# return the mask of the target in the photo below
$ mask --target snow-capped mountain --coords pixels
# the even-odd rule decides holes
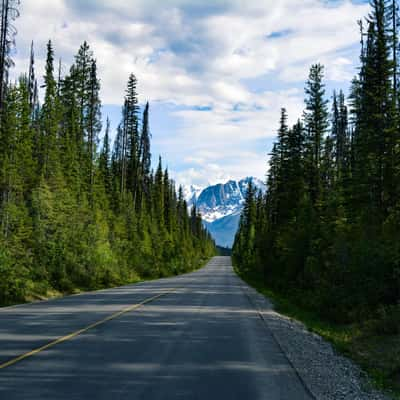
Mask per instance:
[[[185,191],[189,206],[196,204],[198,211],[201,213],[204,223],[216,241],[219,246],[230,247],[233,245],[234,238],[238,225],[249,181],[250,181],[259,189],[265,192],[266,188],[264,183],[259,179],[252,177],[248,177],[239,181],[231,180],[227,182],[210,186],[202,190],[194,187],[188,188]]]
[[[189,185],[191,186],[183,186],[183,195],[185,199],[190,207],[197,202],[198,197],[201,193],[203,189],[199,186],[193,185]]]

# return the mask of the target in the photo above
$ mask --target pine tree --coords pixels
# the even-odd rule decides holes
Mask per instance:
[[[89,83],[89,96],[87,117],[88,143],[88,153],[89,175],[89,179],[88,179],[91,190],[92,190],[94,183],[94,163],[97,150],[98,136],[102,128],[101,121],[101,105],[99,97],[100,85],[97,76],[97,70],[96,61],[92,59]]]
[[[171,223],[172,217],[171,213],[172,207],[172,201],[170,187],[170,183],[168,169],[166,168],[163,175],[163,189],[164,197],[163,201],[164,211],[164,221],[167,232],[171,232],[171,227],[172,229]]]
[[[13,204],[15,191],[17,184],[18,177],[16,169],[16,159],[17,155],[15,150],[18,143],[18,122],[17,118],[18,112],[18,93],[16,87],[11,87],[7,94],[5,105],[3,110],[1,128],[1,141],[2,145],[1,164],[1,233],[6,239],[9,235],[10,229],[10,211],[8,205]]]
[[[287,147],[287,164],[286,168],[287,170],[286,175],[287,179],[285,183],[287,194],[287,212],[290,219],[296,216],[302,199],[304,195],[304,165],[303,158],[305,150],[304,147],[305,146],[304,141],[305,140],[303,123],[299,120],[288,132]]]
[[[159,157],[159,162],[155,174],[154,178],[153,191],[153,197],[154,201],[153,205],[158,227],[164,227],[164,209],[165,205],[164,203],[165,199],[164,190],[165,189],[164,184],[162,162],[161,157]]]
[[[137,81],[135,75],[131,74],[129,77],[127,86],[124,110],[124,116],[123,127],[126,144],[126,154],[127,158],[126,173],[126,184],[128,189],[132,194],[135,200],[137,196],[139,174],[139,143],[138,120],[138,110],[139,112],[137,93]]]
[[[335,149],[334,152],[334,157],[336,165],[336,171],[337,179],[341,180],[348,171],[350,160],[350,146],[348,128],[348,113],[344,94],[341,90],[338,96],[335,91],[333,95],[332,114],[332,130],[331,134]]]
[[[58,172],[59,164],[58,134],[59,126],[59,103],[57,95],[57,85],[54,76],[54,53],[51,41],[49,41],[47,47],[46,72],[44,78],[45,95],[40,117],[41,123],[40,157],[39,164],[42,172],[46,178],[53,176]]]
[[[238,268],[254,279],[263,270],[266,284],[298,304],[320,314],[323,318],[342,323],[357,322],[379,317],[377,310],[392,310],[398,303],[400,294],[398,277],[400,216],[398,195],[400,186],[398,151],[399,144],[398,59],[398,18],[397,2],[390,0],[372,0],[366,28],[360,20],[361,42],[360,69],[351,86],[349,112],[343,91],[333,93],[331,128],[328,136],[329,124],[323,77],[323,66],[312,65],[306,87],[306,109],[303,115],[304,125],[299,121],[291,130],[287,127],[285,110],[281,111],[280,128],[270,157],[266,195],[247,198],[235,239],[233,254]],[[254,224],[248,222],[252,220],[253,208],[256,216]]]
[[[31,109],[32,115],[33,115],[35,103],[35,88],[36,82],[34,64],[35,64],[34,55],[34,51],[33,42],[32,40],[31,47],[30,56],[30,60],[28,76],[29,101],[29,102]]]
[[[68,74],[63,77],[61,61],[56,78],[53,46],[49,40],[44,79],[44,102],[40,108],[32,45],[28,74],[19,78],[18,84],[7,85],[0,119],[0,258],[0,304],[23,300],[34,291],[44,296],[55,289],[68,294],[77,289],[91,289],[132,282],[145,277],[159,277],[187,271],[199,266],[200,259],[213,255],[214,243],[202,224],[201,218],[197,212],[190,219],[182,191],[177,195],[175,185],[166,169],[163,173],[161,158],[155,174],[151,168],[149,117],[149,103],[144,107],[140,136],[135,76],[131,74],[124,102],[122,122],[118,128],[113,150],[110,155],[110,123],[107,119],[103,148],[98,152],[97,145],[101,124],[99,85],[95,61],[87,43],[82,45]]]
[[[19,0],[2,0],[1,7],[0,37],[0,110],[3,109],[5,94],[6,96],[6,90],[8,83],[8,76],[9,68],[13,66],[14,64],[10,54],[12,49],[15,44],[15,40],[16,30],[12,23],[19,15],[18,7],[19,5]]]
[[[111,167],[112,171],[114,192],[116,201],[118,197],[120,198],[124,194],[125,186],[125,171],[126,160],[125,143],[125,138],[123,130],[120,123],[117,129],[117,132],[114,144],[111,162]]]
[[[139,156],[140,173],[140,177],[142,184],[141,190],[144,196],[149,196],[150,192],[150,178],[149,180],[151,165],[151,158],[150,143],[151,135],[149,127],[149,103],[147,102],[143,112],[142,125],[142,129],[140,137]]]
[[[256,191],[251,181],[249,181],[246,191],[245,199],[243,209],[240,220],[238,233],[235,240],[235,247],[238,247],[234,251],[235,256],[241,260],[240,264],[243,271],[248,271],[252,266],[256,259],[255,255],[256,233],[255,229],[256,227],[257,207],[256,202]]]
[[[111,161],[110,144],[110,120],[107,118],[105,134],[103,140],[103,144],[99,158],[99,166],[100,172],[107,195],[111,195],[112,185],[111,167],[110,165]]]
[[[31,125],[27,79],[25,76],[19,79],[18,86],[14,85],[10,86],[5,100],[1,128],[1,138],[4,146],[3,151],[0,155],[1,177],[1,194],[0,217],[1,226],[0,241],[3,236],[11,249],[11,253],[16,257],[21,257],[20,263],[29,258],[23,246],[29,243],[29,235],[31,235],[31,223],[27,206],[30,200],[30,193],[36,182],[36,174],[35,162],[33,158],[33,138],[34,134]]]
[[[289,138],[289,129],[287,125],[287,114],[286,109],[282,108],[281,113],[280,126],[278,133],[277,148],[279,152],[279,169],[276,193],[277,211],[277,220],[276,222],[278,225],[284,222],[288,217],[287,213],[290,209],[288,204],[291,200],[286,186],[290,178],[290,162],[289,155],[290,157]]]
[[[356,184],[354,188],[355,201],[369,216],[381,221],[391,203],[390,188],[393,184],[393,171],[392,164],[394,125],[393,103],[391,99],[392,89],[393,64],[390,58],[390,46],[387,32],[388,26],[386,2],[382,0],[376,0],[371,3],[372,11],[368,19],[368,33],[361,67],[360,105],[357,115],[357,123],[354,141],[354,155],[355,159],[354,174]]]
[[[98,142],[98,136],[101,130],[101,104],[99,96],[100,87],[100,83],[97,77],[97,65],[89,46],[86,40],[80,47],[75,59],[75,63],[70,70],[70,76],[65,78],[73,88],[72,94],[75,98],[74,102],[78,119],[78,130],[76,140],[76,145],[79,152],[79,157],[78,157],[82,175],[82,179],[90,189],[91,194],[94,183],[94,175],[93,165],[96,154],[96,150]]]
[[[307,174],[309,189],[313,204],[318,203],[321,187],[321,157],[323,146],[324,137],[328,127],[328,120],[327,101],[325,98],[325,88],[322,82],[323,76],[323,65],[316,64],[311,67],[309,76],[305,89],[306,97],[305,101],[306,107],[304,114],[304,119],[306,134],[306,140],[308,163],[309,164]]]
[[[62,111],[62,118],[59,139],[61,152],[60,157],[64,174],[66,181],[76,195],[81,196],[84,189],[81,161],[80,134],[79,117],[78,102],[76,96],[76,82],[71,75],[66,75],[60,83],[60,89],[58,90],[60,94],[60,100]]]
[[[75,91],[77,99],[77,104],[79,115],[79,124],[81,137],[81,141],[84,142],[85,138],[87,139],[88,118],[88,111],[90,99],[89,97],[91,89],[90,87],[93,58],[93,54],[87,42],[84,41],[75,57],[75,62],[71,69],[70,73],[72,78],[75,82]]]

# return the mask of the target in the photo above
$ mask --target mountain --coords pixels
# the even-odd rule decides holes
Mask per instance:
[[[250,180],[256,187],[265,192],[266,188],[264,183],[259,179],[252,177],[248,177],[239,181],[231,180],[227,182],[214,185],[201,190],[193,186],[185,189],[186,198],[188,202],[189,206],[196,204],[198,210],[202,216],[204,224],[208,229],[216,241],[217,245],[225,247],[230,247],[233,245],[234,237],[238,227],[240,216],[242,210],[248,184]]]
[[[204,224],[215,240],[218,246],[232,248],[234,240],[235,235],[239,225],[240,217],[240,211],[236,213],[228,215],[211,222],[204,221]]]
[[[183,186],[183,195],[189,206],[191,206],[196,203],[198,197],[202,191],[203,189],[200,187],[195,185],[191,185],[189,186]]]

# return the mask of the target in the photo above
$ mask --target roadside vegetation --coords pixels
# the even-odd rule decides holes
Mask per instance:
[[[203,227],[200,217],[194,207],[189,216],[181,187],[177,190],[160,158],[155,170],[151,164],[150,106],[139,107],[136,78],[134,74],[129,75],[119,126],[115,135],[110,131],[110,121],[103,126],[100,87],[95,56],[86,42],[81,45],[70,68],[55,62],[54,44],[48,42],[43,86],[39,87],[36,76],[34,53],[32,44],[30,65],[14,84],[8,78],[15,33],[12,23],[18,16],[19,0],[4,0],[1,5],[0,86],[0,306],[64,293],[101,288],[189,271],[197,267],[215,252],[214,242]]]
[[[400,388],[400,192],[400,115],[398,39],[399,15],[397,1],[371,0],[371,12],[365,21],[359,22],[361,37],[360,73],[353,79],[349,96],[340,91],[333,93],[329,103],[323,80],[325,71],[321,64],[312,65],[305,87],[305,111],[293,127],[288,127],[286,110],[282,108],[278,137],[271,154],[267,182],[267,192],[264,196],[249,185],[247,196],[233,250],[233,256],[239,272],[255,286],[275,299],[280,310],[305,322],[309,327],[335,343],[338,348],[350,355],[374,376],[376,382],[394,388]]]
[[[239,268],[234,269],[242,279],[272,301],[276,311],[293,319],[302,322],[310,331],[319,335],[331,343],[338,352],[350,358],[360,366],[371,378],[375,386],[386,391],[396,399],[400,399],[400,335],[392,330],[390,326],[394,321],[390,318],[389,329],[385,328],[386,315],[383,319],[378,313],[362,322],[344,323],[337,323],[325,318],[319,313],[298,305],[297,297],[275,291],[259,275],[241,272]]]

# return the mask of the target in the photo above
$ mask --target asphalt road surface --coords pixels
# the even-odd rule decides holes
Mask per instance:
[[[0,309],[0,400],[85,399],[141,399],[145,400],[164,399],[250,400],[254,399],[283,400],[308,400],[312,398],[270,333],[268,327],[254,308],[242,289],[244,284],[233,272],[230,257],[215,257],[205,268],[190,274],[43,302]]]

